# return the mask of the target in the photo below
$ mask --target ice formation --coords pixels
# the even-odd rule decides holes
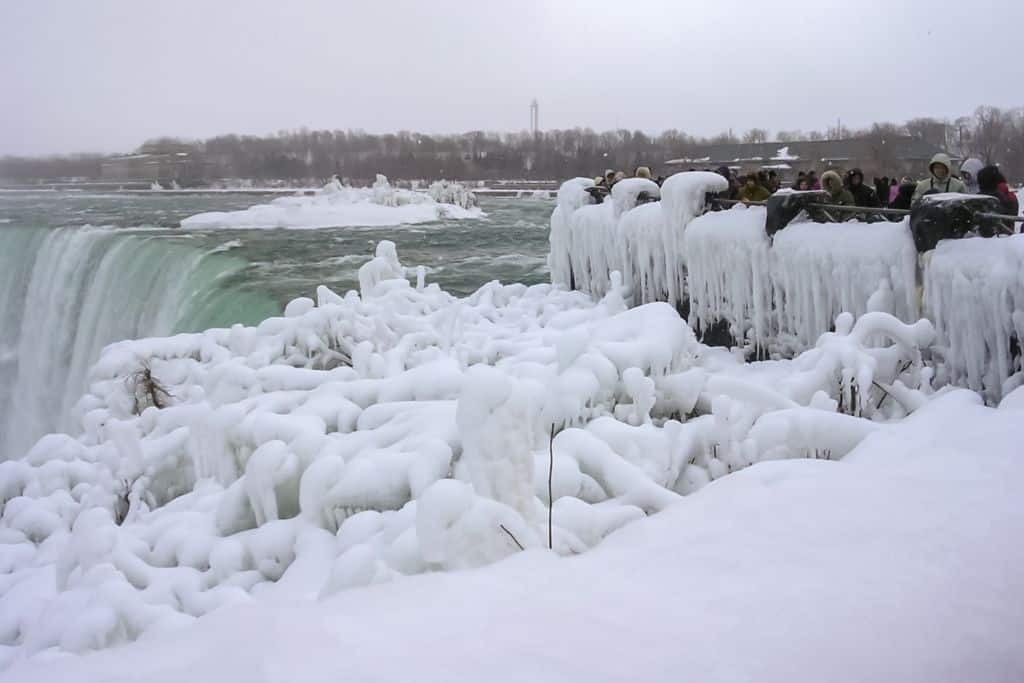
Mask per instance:
[[[1021,361],[1021,342],[1024,338],[1024,235],[1017,234],[1006,238],[946,240],[925,257],[924,280],[925,306],[928,316],[934,321],[939,338],[936,351],[950,382],[962,384],[995,400],[1024,383]]]
[[[617,285],[611,274],[622,272],[621,291],[630,305],[663,300],[689,312],[689,322],[699,333],[725,328],[737,346],[775,357],[793,355],[813,346],[843,312],[859,317],[870,312],[886,312],[909,324],[924,311],[938,327],[937,384],[954,383],[983,392],[992,403],[1022,383],[1019,341],[1024,323],[1024,265],[1018,237],[986,241],[968,240],[948,241],[922,257],[923,273],[907,221],[814,223],[803,214],[770,238],[765,233],[765,208],[738,205],[728,210],[703,213],[705,193],[723,189],[712,173],[680,173],[665,180],[661,201],[633,207],[624,202],[590,205],[586,178],[564,183],[551,222],[551,281],[602,297]]]
[[[75,428],[70,412],[87,387],[88,371],[106,345],[115,340],[153,335],[167,335],[177,330],[215,325],[226,294],[249,311],[254,322],[280,311],[279,304],[268,297],[246,296],[227,282],[247,265],[218,247],[211,250],[176,244],[160,237],[89,226],[56,228],[50,230],[13,226],[0,232],[0,382],[0,460],[23,455],[43,434]]]
[[[687,300],[683,246],[683,237],[687,224],[702,212],[705,193],[722,191],[727,183],[718,173],[694,172],[672,175],[661,188],[649,180],[637,178],[622,180],[614,186],[610,197],[597,206],[585,189],[593,184],[589,179],[579,178],[568,181],[559,189],[557,205],[552,215],[550,268],[553,282],[601,296],[607,293],[612,283],[611,272],[619,271],[635,303],[666,301],[679,307]],[[661,200],[636,204],[641,191]]]
[[[369,188],[355,188],[343,185],[335,178],[312,196],[291,196],[274,199],[268,204],[256,205],[241,211],[200,213],[184,219],[180,226],[191,229],[218,228],[314,228],[368,226],[387,226],[431,222],[443,219],[479,218],[484,215],[476,205],[475,197],[471,191],[458,183],[439,181],[430,185],[426,192],[394,188],[383,175],[378,175],[374,184]]]
[[[791,360],[745,364],[734,353],[701,345],[672,305],[658,302],[627,308],[628,289],[615,271],[600,301],[562,287],[489,284],[458,300],[401,265],[394,244],[382,242],[359,274],[360,291],[339,295],[323,287],[260,325],[122,342],[107,347],[92,371],[90,389],[76,407],[80,431],[44,437],[23,457],[0,463],[0,563],[0,664],[61,653],[99,649],[193,621],[223,606],[278,597],[312,599],[409,574],[480,566],[547,543],[548,507],[551,503],[553,551],[562,554],[582,553],[625,524],[664,509],[713,480],[764,460],[795,458],[839,459],[892,420],[917,410],[934,396],[922,355],[935,334],[927,321],[905,324],[886,312],[840,316],[813,349]],[[628,197],[592,209],[633,213]],[[680,216],[694,207],[673,205]]]
[[[745,207],[737,204],[732,210],[709,213],[693,220],[686,233],[685,247],[690,299],[690,318],[699,329],[708,329],[722,319],[729,324],[733,337],[742,342],[749,342],[759,347],[766,347],[778,331],[773,319],[773,302],[770,241],[764,229],[765,209],[761,207]]]
[[[771,250],[772,273],[780,334],[795,336],[798,346],[806,347],[828,328],[839,312],[848,312],[858,316],[867,312],[868,301],[879,289],[891,290],[893,310],[886,311],[907,322],[918,319],[918,311],[915,275],[917,258],[907,220],[897,223],[884,222],[870,223],[856,222],[819,224],[810,222],[791,224],[775,235]]]

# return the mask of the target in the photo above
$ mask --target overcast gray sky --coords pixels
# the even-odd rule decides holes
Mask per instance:
[[[969,113],[978,105],[1024,106],[1024,3],[1016,0],[743,1],[690,0],[531,0],[498,2],[457,0],[249,0],[234,2],[206,0],[1,0],[0,15],[0,155],[132,150],[146,138],[165,135],[199,138],[230,132],[262,134],[299,127],[440,132],[525,129],[531,97],[539,98],[542,128],[628,128],[656,132],[670,127],[705,136],[727,128],[824,129],[840,118],[849,126],[928,115],[948,118]]]

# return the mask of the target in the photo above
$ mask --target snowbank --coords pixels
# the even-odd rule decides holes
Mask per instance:
[[[623,526],[668,508],[710,482],[767,459],[840,459],[893,421],[921,409],[934,396],[921,354],[935,335],[926,320],[908,326],[884,312],[836,318],[835,331],[822,336],[815,348],[792,360],[747,364],[726,351],[702,346],[672,306],[660,302],[629,308],[617,273],[601,301],[559,287],[489,284],[463,300],[451,296],[400,263],[393,243],[380,242],[374,259],[359,269],[360,291],[339,295],[324,287],[259,325],[119,343],[107,348],[92,371],[90,389],[78,404],[80,434],[45,436],[24,458],[0,463],[0,665],[104,648],[178,628],[231,605],[312,601],[412,574],[477,567],[528,551],[518,561],[554,566],[541,549],[548,546],[548,502],[553,504],[552,544],[555,555],[583,554]]]
[[[1024,624],[1022,573],[1024,517],[1018,494],[1024,482],[1019,443],[1020,409],[986,409],[968,392],[953,392],[930,404],[907,422],[868,437],[842,463],[809,460],[765,463],[726,478],[656,515],[621,529],[588,554],[559,560],[541,550],[527,551],[494,566],[471,572],[427,574],[382,586],[353,590],[320,603],[305,599],[228,606],[177,635],[154,635],[133,645],[85,657],[50,661],[40,658],[13,667],[6,678],[13,681],[97,681],[124,680],[212,682],[267,680],[482,681],[563,680],[612,681],[678,681],[681,674],[699,681],[832,681],[836,683],[893,680],[908,682],[1011,681],[1024,677],[1024,657],[1017,641]]]
[[[378,174],[376,183],[370,188],[355,188],[344,186],[335,178],[314,196],[279,197],[268,204],[256,205],[241,211],[200,213],[182,220],[181,227],[188,229],[227,228],[307,228],[387,226],[431,222],[446,219],[480,218],[485,214],[475,206],[475,199],[472,193],[460,184],[441,181],[433,184],[424,192],[392,188],[384,176]]]

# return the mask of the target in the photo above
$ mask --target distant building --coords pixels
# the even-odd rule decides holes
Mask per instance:
[[[206,163],[196,154],[189,152],[172,152],[160,154],[137,154],[107,158],[101,164],[101,176],[103,180],[123,182],[154,182],[169,183],[173,181],[183,186],[193,185],[206,179]]]
[[[695,146],[688,157],[668,160],[667,164],[681,170],[690,168],[714,170],[724,165],[738,171],[753,169],[775,170],[786,180],[796,176],[799,171],[815,170],[819,173],[831,169],[847,170],[859,167],[866,176],[902,176],[921,177],[925,175],[928,162],[936,152],[946,151],[935,145],[911,136],[898,136],[879,139],[864,138],[818,141],[707,144]]]

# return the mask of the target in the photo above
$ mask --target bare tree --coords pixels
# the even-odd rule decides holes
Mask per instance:
[[[909,120],[905,125],[908,132],[911,136],[915,137],[937,146],[945,146],[946,142],[947,128],[946,122],[937,119],[924,117]]]
[[[969,148],[972,153],[978,156],[987,164],[995,164],[1002,155],[1001,152],[1005,151],[1008,128],[1011,128],[1009,117],[998,107],[982,106],[975,111],[974,120],[974,128]]]
[[[791,130],[787,131],[779,131],[776,136],[776,140],[782,142],[791,142],[805,140],[807,139],[805,134],[800,130]]]
[[[743,135],[743,142],[748,143],[762,143],[767,142],[769,133],[766,129],[758,128],[751,128]]]

